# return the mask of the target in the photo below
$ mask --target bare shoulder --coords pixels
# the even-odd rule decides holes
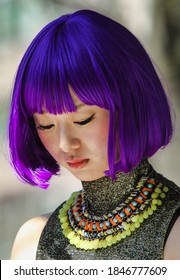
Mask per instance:
[[[165,245],[164,254],[164,259],[169,260],[180,260],[180,216],[176,221],[169,235]]]
[[[50,215],[51,214],[44,214],[46,215],[39,216],[31,219],[24,224],[22,226],[19,230],[15,239],[11,255],[11,260],[31,260],[35,259],[37,247],[38,245],[39,239],[43,229],[47,222]]]

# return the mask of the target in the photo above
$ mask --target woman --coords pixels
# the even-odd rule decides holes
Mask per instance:
[[[176,185],[154,171],[148,160],[159,149],[167,145],[172,137],[172,126],[169,106],[164,90],[148,55],[140,43],[126,28],[105,16],[89,10],[82,10],[69,15],[64,15],[45,26],[32,42],[21,61],[16,78],[12,100],[9,127],[9,138],[11,161],[19,177],[30,184],[44,188],[48,188],[48,182],[52,175],[58,175],[61,164],[82,181],[83,189],[72,195],[70,199],[58,207],[53,214],[37,217],[27,222],[20,230],[13,245],[12,259],[162,259],[180,259],[180,239],[177,235],[180,231],[180,190]]]

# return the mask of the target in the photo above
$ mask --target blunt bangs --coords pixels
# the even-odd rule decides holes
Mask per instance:
[[[117,171],[128,172],[143,160],[153,155],[158,149],[167,145],[172,136],[172,126],[169,105],[164,90],[151,61],[145,50],[133,34],[120,24],[102,15],[92,11],[82,10],[56,19],[43,28],[29,46],[20,64],[17,74],[13,93],[9,123],[9,140],[11,160],[16,172],[22,180],[44,188],[48,187],[51,176],[59,173],[59,166],[43,146],[36,131],[33,117],[34,113],[43,113],[44,109],[53,115],[77,111],[70,93],[70,87],[80,100],[87,105],[95,105],[110,111],[110,117],[108,147],[109,170],[104,173],[114,179]]]

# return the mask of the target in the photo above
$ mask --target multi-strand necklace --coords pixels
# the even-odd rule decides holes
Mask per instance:
[[[123,202],[122,202],[113,210],[106,214],[100,215],[95,215],[91,212],[85,199],[84,192],[83,190],[73,193],[69,199],[64,204],[59,213],[59,217],[64,236],[69,239],[70,244],[75,245],[78,249],[90,250],[108,247],[119,242],[129,236],[140,227],[143,222],[147,219],[162,205],[162,201],[166,196],[168,190],[167,186],[163,186],[160,180],[156,181],[155,177],[152,172],[149,176],[142,176],[135,187]]]

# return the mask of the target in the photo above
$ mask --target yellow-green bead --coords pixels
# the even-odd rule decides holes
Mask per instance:
[[[151,204],[151,207],[153,211],[156,211],[157,210],[157,206],[155,204]]]
[[[117,239],[116,236],[113,236],[112,239],[112,244],[116,244],[117,243]]]
[[[130,236],[131,234],[131,232],[129,228],[128,230],[124,231],[126,232],[126,236]]]
[[[163,191],[161,189],[157,187],[156,189],[155,187],[155,193],[157,193],[159,194]]]
[[[139,215],[134,216],[132,218],[132,222],[137,222],[139,218]]]
[[[67,216],[64,216],[60,217],[61,224],[62,223],[67,222],[68,218]]]
[[[112,243],[109,243],[105,240],[107,239],[101,239],[103,240],[99,240],[98,247],[99,248],[104,248],[112,245]]]
[[[76,243],[76,248],[78,248],[79,250],[80,246],[80,241],[77,245]]]
[[[98,248],[99,240],[100,239],[96,239],[92,241],[91,240],[93,248],[96,249]]]
[[[85,248],[85,250],[92,250],[92,246],[91,242],[93,241],[86,241]]]
[[[72,198],[75,198],[79,193],[77,190],[75,193],[74,191],[71,195]]]
[[[157,201],[157,205],[160,206],[162,205],[162,202],[159,198]]]
[[[164,186],[166,187],[163,187],[163,191],[165,192],[168,192],[169,188],[168,190],[168,187]]]
[[[106,248],[108,245],[107,241],[106,243],[106,238],[105,240],[99,240],[98,247],[99,248]]]
[[[61,225],[62,229],[66,229],[68,226],[68,222],[66,222]]]
[[[135,225],[135,228],[139,228],[140,226],[140,224],[138,220],[134,225]]]
[[[86,245],[85,247],[86,241],[84,240],[79,243],[79,248],[84,249],[85,249]]]
[[[148,211],[148,215],[152,215],[153,213],[153,209],[149,207],[147,211]]]
[[[156,205],[157,203],[157,199],[153,199],[152,201],[153,202],[151,203]]]
[[[73,239],[70,239],[69,242],[72,246],[73,244],[74,246]]]
[[[112,235],[110,235],[106,237],[106,239],[107,243],[111,243],[112,241]]]
[[[78,230],[77,233],[79,235],[84,236],[83,232],[81,231],[83,230]]]
[[[69,236],[67,235],[72,231],[68,226],[67,228],[63,230],[63,233],[65,237]]]
[[[76,234],[74,233],[76,232],[72,231],[67,235],[68,239],[70,239]]]
[[[121,239],[121,233],[119,232],[116,237],[117,241],[120,241]]]
[[[81,249],[85,249],[85,241],[83,239],[79,244],[79,246]]]
[[[134,231],[135,229],[135,225],[133,224],[131,224],[130,229],[130,231]]]
[[[88,241],[84,241],[84,249],[87,250],[90,248],[90,241],[86,240]]]
[[[124,227],[125,230],[128,230],[130,228],[130,224],[128,223],[126,223]]]
[[[91,240],[89,241],[88,242],[88,249],[90,250],[95,249],[93,247],[93,243],[92,242],[94,241]],[[79,241],[78,245],[81,243],[81,239],[80,242]]]
[[[139,217],[139,221],[141,224],[144,220],[143,215],[140,215]]]
[[[158,193],[154,193],[151,195],[152,199],[154,199],[158,198],[159,194]]]
[[[123,229],[124,228],[125,228],[127,224],[126,222],[122,222]]]
[[[70,199],[66,201],[66,205],[70,206],[72,204],[73,200],[71,197]]]
[[[166,194],[165,193],[161,193],[160,196],[160,198],[164,199],[166,196]]]
[[[61,217],[61,215],[66,215],[67,212],[68,211],[63,208],[61,208],[59,212]]]
[[[121,238],[124,239],[126,238],[126,232],[124,230],[121,234]]]
[[[68,209],[69,211],[69,205],[68,204],[64,204],[62,209],[66,211],[66,213]]]
[[[74,239],[74,243],[75,245],[79,243],[80,239],[80,237],[79,236],[75,236]]]
[[[146,210],[143,214],[143,218],[145,219],[149,218],[147,217],[149,216],[147,211]]]

